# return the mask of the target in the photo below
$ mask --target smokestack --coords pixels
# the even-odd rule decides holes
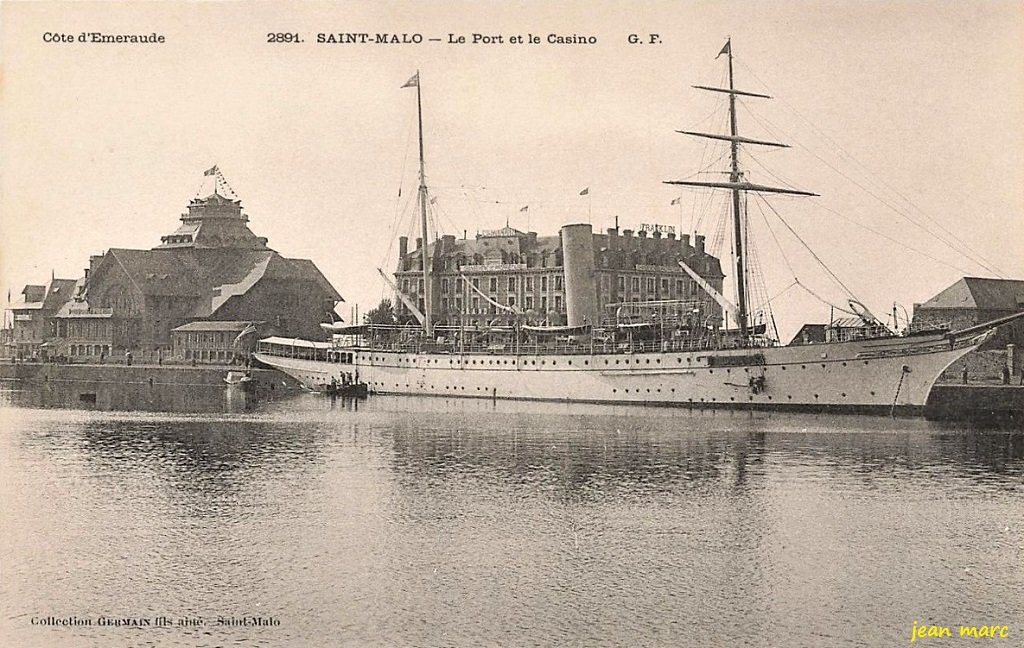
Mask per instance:
[[[695,240],[695,247],[698,253],[704,254],[705,250],[705,235],[696,235]]]
[[[408,236],[400,236],[399,241],[399,252],[400,258],[405,257],[408,253]]]

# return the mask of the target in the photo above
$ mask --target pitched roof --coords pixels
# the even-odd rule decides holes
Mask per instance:
[[[241,331],[254,323],[250,321],[194,321],[171,330],[178,332],[194,332],[192,331],[208,332]]]
[[[53,279],[46,285],[26,285],[22,292],[23,298],[11,304],[9,308],[13,310],[48,310],[57,311],[73,296],[77,280],[71,279]]]
[[[973,277],[964,277],[919,306],[926,309],[961,308],[985,310],[996,310],[1015,311],[1024,309],[1024,281]]]
[[[199,292],[197,267],[193,256],[187,253],[183,254],[171,249],[163,250],[143,250],[112,248],[107,252],[125,271],[140,290],[147,295],[172,296],[197,296]]]

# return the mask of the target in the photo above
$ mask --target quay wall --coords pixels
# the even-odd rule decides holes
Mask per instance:
[[[194,366],[172,365],[76,364],[34,363],[0,363],[0,380],[23,380],[37,383],[52,382],[84,382],[130,384],[223,386],[228,370],[239,371],[239,366]],[[273,369],[253,368],[251,374],[257,384],[293,388],[297,385],[291,378]]]
[[[1024,424],[1024,387],[1011,385],[935,385],[930,393],[924,412],[926,418],[937,420],[973,420],[981,422]]]

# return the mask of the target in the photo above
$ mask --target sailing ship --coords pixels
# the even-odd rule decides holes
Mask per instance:
[[[837,328],[821,343],[781,345],[767,336],[764,326],[753,323],[749,306],[746,232],[741,209],[746,193],[814,196],[810,192],[749,182],[739,164],[739,146],[783,146],[739,135],[737,124],[736,97],[770,97],[734,88],[732,44],[728,41],[720,54],[728,54],[728,87],[693,86],[700,90],[728,95],[729,134],[678,131],[687,135],[729,142],[728,181],[714,182],[678,180],[666,184],[722,190],[731,193],[732,251],[736,301],[734,305],[682,262],[681,267],[733,317],[735,328],[721,327],[703,313],[670,319],[663,315],[629,320],[571,321],[568,326],[539,326],[525,321],[520,310],[501,304],[492,304],[512,314],[510,326],[436,327],[433,320],[427,210],[430,200],[424,168],[422,103],[419,72],[402,87],[416,87],[419,134],[419,191],[423,292],[422,310],[381,272],[384,278],[419,321],[419,326],[323,324],[333,335],[332,343],[270,338],[259,342],[255,357],[259,362],[287,373],[309,388],[323,390],[346,379],[366,383],[371,393],[432,396],[702,407],[722,407],[899,414],[921,414],[935,381],[953,362],[982,345],[1000,325],[1023,314],[958,331],[941,329],[896,333],[862,308],[857,325]],[[566,303],[571,316],[575,305]]]

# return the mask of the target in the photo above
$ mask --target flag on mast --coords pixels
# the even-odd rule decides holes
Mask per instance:
[[[585,188],[581,191],[579,193],[580,196],[588,195],[589,193],[589,187]]]
[[[204,177],[207,176],[213,176],[217,174],[219,170],[217,165],[214,165],[214,166],[204,172]]]
[[[236,337],[232,343],[232,347],[236,347],[244,337],[257,331],[257,328],[254,323],[249,323]]]
[[[418,72],[406,82],[401,88],[414,87],[419,87],[419,72]]]
[[[715,58],[717,60],[721,55],[726,54],[731,54],[731,40],[727,40],[726,44],[725,44],[721,50]]]

